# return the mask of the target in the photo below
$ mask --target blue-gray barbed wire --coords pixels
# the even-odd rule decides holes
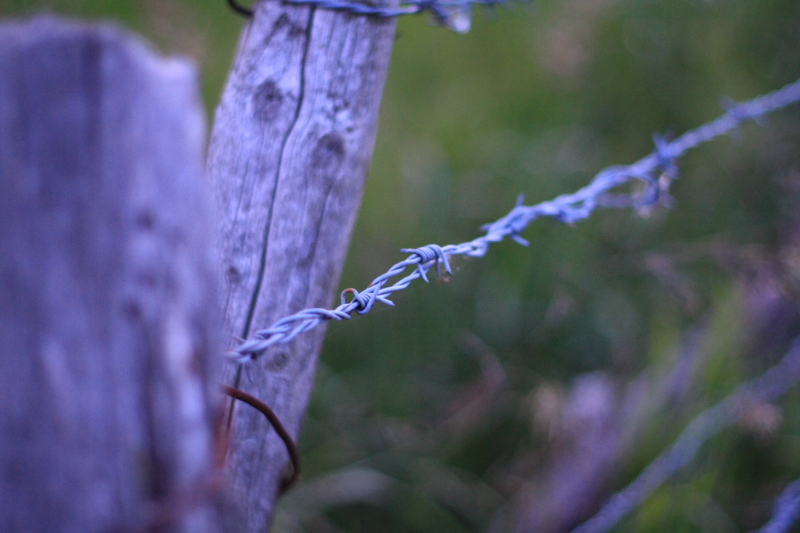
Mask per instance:
[[[737,422],[751,408],[761,403],[776,401],[800,381],[800,337],[797,337],[781,360],[762,375],[737,387],[734,392],[712,407],[696,416],[685,428],[670,448],[656,458],[626,487],[612,496],[593,517],[574,529],[571,533],[604,533],[610,531],[619,521],[645,501],[652,493],[677,472],[691,463],[704,443],[714,436]],[[796,518],[796,509],[792,515],[789,508],[791,503],[782,506],[777,502],[783,514],[776,513],[775,520],[781,524]],[[761,531],[786,531],[776,528]],[[792,499],[797,500],[797,492]]]
[[[800,515],[800,479],[798,479],[788,485],[775,502],[772,519],[755,533],[788,533],[797,520]]]
[[[488,8],[507,4],[512,0],[410,0],[402,1],[396,6],[379,6],[341,0],[280,0],[284,4],[303,6],[311,6],[358,15],[382,18],[390,18],[427,12],[432,14],[434,21],[438,24],[460,33],[465,33],[469,31],[471,24],[471,11],[473,6],[482,6]],[[254,14],[254,10],[243,6],[236,0],[227,0],[233,10],[245,16],[249,17]]]
[[[539,218],[550,217],[571,224],[586,219],[598,208],[634,208],[642,210],[668,202],[670,185],[678,176],[677,159],[692,148],[728,133],[745,121],[758,119],[769,113],[800,101],[800,80],[778,90],[742,103],[727,101],[723,103],[726,113],[714,120],[688,132],[670,142],[660,136],[654,136],[655,151],[633,164],[608,167],[596,175],[589,184],[575,192],[531,206],[524,205],[521,195],[515,207],[502,218],[483,227],[485,234],[473,240],[459,244],[442,246],[432,244],[417,248],[400,250],[411,255],[378,277],[364,290],[346,289],[341,296],[341,304],[334,309],[310,308],[283,318],[267,328],[259,330],[227,354],[231,359],[240,363],[255,358],[271,345],[287,342],[327,321],[351,319],[354,313],[363,315],[369,312],[377,301],[393,307],[390,295],[406,288],[414,281],[421,278],[427,282],[427,273],[433,267],[440,276],[442,266],[449,275],[453,274],[448,259],[452,256],[482,257],[486,254],[490,245],[510,238],[525,246],[530,244],[519,235],[530,223]],[[632,181],[641,181],[644,185],[644,191],[628,193],[614,193],[610,191]],[[413,270],[392,285],[387,285],[390,279],[402,274],[409,268]]]

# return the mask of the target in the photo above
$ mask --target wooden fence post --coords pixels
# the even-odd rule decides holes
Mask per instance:
[[[244,30],[236,62],[217,113],[211,140],[207,170],[215,188],[224,289],[225,334],[229,347],[235,345],[235,337],[245,337],[285,315],[309,307],[328,307],[336,290],[373,150],[379,108],[394,38],[395,22],[312,7],[290,6],[271,1],[258,1],[255,15]],[[264,532],[271,522],[276,494],[288,457],[285,446],[259,413],[237,404],[233,411],[229,464],[234,496],[243,506],[248,532]],[[323,326],[286,344],[273,347],[260,358],[239,368],[230,363],[225,370],[225,384],[235,384],[271,405],[295,439],[299,433],[312,387],[316,360],[323,341]]]
[[[220,324],[210,218],[202,195],[204,123],[195,69],[183,61],[159,59],[147,46],[116,28],[36,18],[29,21],[0,23],[0,529],[8,532],[221,531],[214,463],[214,424],[220,412],[218,366]]]

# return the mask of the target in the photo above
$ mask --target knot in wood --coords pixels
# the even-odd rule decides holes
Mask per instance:
[[[329,133],[324,135],[318,140],[316,145],[310,156],[310,170],[313,175],[328,180],[334,180],[338,174],[346,154],[345,143],[344,138],[338,133]]]
[[[268,123],[273,121],[279,116],[282,105],[285,96],[273,79],[268,79],[259,85],[256,89],[252,97],[253,109],[254,115],[263,122]]]

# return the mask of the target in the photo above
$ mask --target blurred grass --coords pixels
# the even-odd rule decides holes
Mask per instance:
[[[797,303],[800,179],[800,111],[791,109],[691,153],[680,162],[682,179],[674,185],[675,208],[641,217],[632,212],[601,212],[573,228],[543,219],[524,232],[531,248],[501,242],[482,260],[454,260],[457,270],[450,283],[419,284],[396,296],[397,307],[331,326],[301,446],[306,469],[304,486],[284,498],[278,525],[292,531],[525,531],[524,510],[534,508],[566,462],[595,453],[592,442],[581,444],[593,420],[616,420],[621,425],[620,456],[572,521],[598,504],[603,495],[633,478],[681,429],[690,418],[775,361],[799,327]],[[479,226],[508,212],[520,191],[532,204],[578,188],[606,165],[634,162],[652,149],[651,133],[681,133],[721,114],[720,97],[743,100],[777,88],[800,76],[800,4],[794,0],[647,0],[544,0],[484,14],[476,10],[472,32],[463,36],[432,27],[421,17],[401,19],[383,107],[375,157],[342,286],[361,288],[402,257],[399,248],[461,242],[477,236]],[[712,440],[691,470],[663,488],[620,527],[620,531],[740,531],[758,527],[767,519],[774,496],[800,472],[800,397],[796,391],[766,415]],[[200,63],[209,114],[219,98],[243,22],[219,0],[0,1],[2,16],[18,16],[46,9],[79,17],[114,19],[145,35],[165,52],[186,54]],[[610,404],[580,397],[577,377],[602,375]],[[336,481],[344,478],[361,489],[332,496]],[[591,418],[575,416],[576,405],[588,405]],[[691,332],[698,338],[692,351],[686,348]],[[647,414],[643,421],[628,413],[638,409]]]

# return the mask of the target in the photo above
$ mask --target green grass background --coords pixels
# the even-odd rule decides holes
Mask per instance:
[[[448,283],[418,284],[395,297],[398,306],[330,327],[301,447],[305,466],[305,482],[283,500],[276,529],[287,531],[406,532],[529,531],[524,515],[548,494],[565,463],[593,454],[591,420],[615,420],[624,438],[609,470],[573,519],[592,510],[606,494],[630,481],[680,430],[691,417],[776,361],[800,328],[797,301],[800,273],[800,112],[791,108],[695,151],[680,161],[681,179],[673,186],[674,208],[641,215],[631,211],[601,212],[572,228],[547,219],[535,222],[523,235],[532,247],[501,242],[482,260],[453,260],[457,271]],[[489,12],[475,11],[472,32],[461,36],[430,25],[424,16],[401,19],[382,110],[375,156],[341,287],[362,288],[400,258],[399,248],[463,242],[478,235],[480,226],[507,213],[520,192],[533,203],[579,188],[606,165],[634,162],[652,149],[652,133],[681,133],[721,114],[720,97],[744,100],[777,88],[800,77],[800,3],[795,0],[546,0]],[[748,531],[767,520],[775,494],[800,474],[800,406],[796,391],[708,443],[692,467],[667,484],[618,527],[618,531]],[[0,1],[0,15],[11,18],[46,11],[93,19],[112,19],[144,35],[166,53],[188,55],[200,64],[209,118],[219,98],[243,23],[221,0]],[[582,390],[580,383],[594,383],[601,400]],[[584,418],[574,413],[576,405],[589,406]]]

